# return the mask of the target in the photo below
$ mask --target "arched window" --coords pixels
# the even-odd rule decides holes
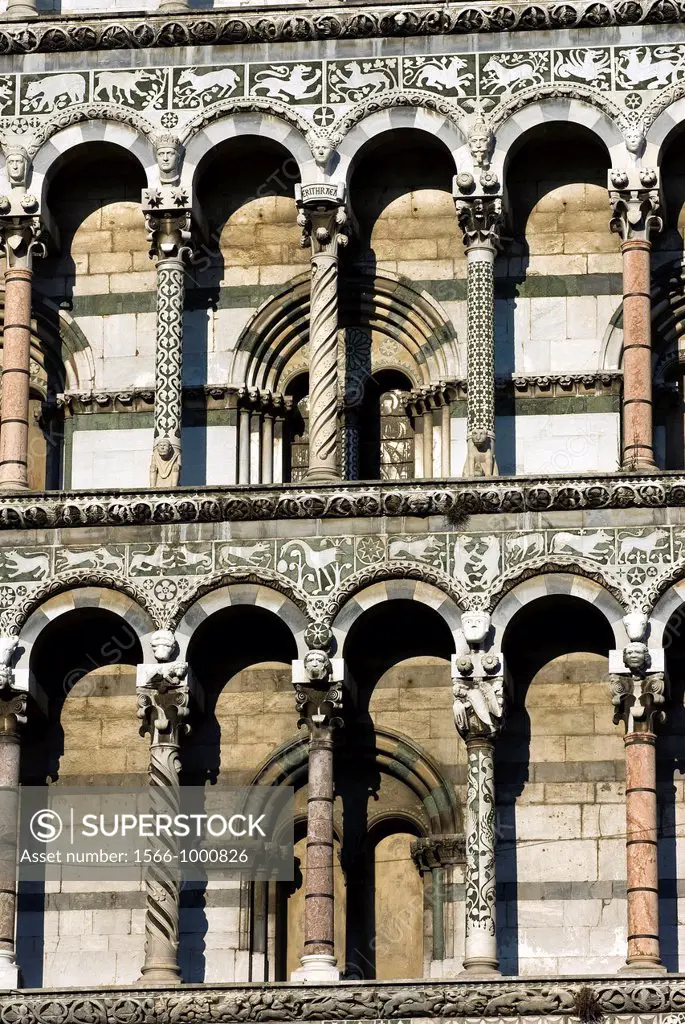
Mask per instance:
[[[286,420],[285,433],[284,475],[286,481],[295,482],[302,480],[307,472],[309,460],[309,438],[308,429],[309,407],[309,376],[305,372],[293,378],[288,384],[285,390],[285,395],[292,403],[289,415]]]
[[[413,387],[406,375],[398,371],[389,369],[378,371],[367,380],[359,417],[359,474],[361,479],[386,480],[405,480],[414,476],[414,436],[412,426],[402,396]]]

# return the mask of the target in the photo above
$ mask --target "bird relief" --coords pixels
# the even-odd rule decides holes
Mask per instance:
[[[556,80],[565,80],[578,81],[590,84],[596,88],[603,91],[609,90],[611,86],[611,58],[609,50],[584,48],[565,51],[555,51],[554,73]]]

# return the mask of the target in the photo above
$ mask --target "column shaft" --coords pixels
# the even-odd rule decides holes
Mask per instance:
[[[0,735],[0,827],[0,985],[8,973],[16,975],[15,944],[17,881],[16,861],[18,836],[20,740],[16,717],[8,714],[3,720]]]
[[[467,769],[466,843],[465,908],[466,924],[464,970],[473,973],[497,972],[498,967],[496,936],[495,815],[494,748],[492,737],[474,736],[466,739],[468,764]]]
[[[629,968],[643,968],[648,970],[660,966],[657,844],[656,756],[655,750],[656,736],[650,732],[632,732],[625,735],[626,781],[626,826],[628,944],[627,964]]]
[[[494,263],[496,252],[494,244],[478,244],[467,247],[467,374],[468,381],[467,402],[467,435],[471,442],[476,441],[468,475],[492,475],[496,470],[496,462],[490,473],[485,472],[484,460],[478,460],[479,444],[478,437],[490,438],[493,463],[495,458],[495,409],[494,405],[495,389],[494,274]]]
[[[250,481],[250,413],[248,408],[240,408],[239,431],[239,451],[238,484],[248,484]]]
[[[325,252],[312,255],[311,266],[311,294],[309,348],[309,464],[307,478],[318,480],[333,480],[339,477],[337,444],[338,360],[338,300],[337,296],[338,278],[338,257]]]
[[[334,895],[333,872],[333,747],[332,730],[330,726],[319,728],[312,724],[309,748],[308,800],[306,852],[306,877],[304,935],[304,956],[319,954],[334,957]]]
[[[179,884],[177,876],[177,859],[169,866],[162,862],[147,864],[145,872],[146,907],[145,930],[145,961],[141,972],[143,979],[149,982],[177,983],[180,979],[178,960],[179,926]],[[173,742],[157,742],[153,739],[150,746],[149,778],[152,814],[176,815],[180,812],[179,745]],[[163,835],[149,839],[153,853],[170,851],[173,857],[178,853],[178,842],[174,837]]]
[[[422,438],[423,446],[423,479],[432,479],[435,475],[433,464],[433,417],[431,409],[423,413],[423,434]]]
[[[623,360],[624,380],[623,403],[623,469],[654,469],[652,402],[652,372],[650,262],[651,243],[646,239],[633,238],[623,242],[621,246],[623,261],[623,319],[624,341]]]
[[[445,956],[444,906],[444,887],[443,883],[444,869],[440,866],[434,866],[431,870],[432,894],[432,922],[433,960],[443,960]]]
[[[178,485],[181,464],[183,326],[185,299],[185,268],[183,260],[180,256],[158,259],[157,271],[156,374],[155,378],[154,439],[155,451],[160,442],[167,442],[175,451],[169,462],[169,474],[167,480],[158,465],[158,484]]]
[[[2,390],[2,409],[0,419],[0,488],[13,489],[23,489],[28,487],[28,428],[29,406],[32,272],[26,267],[8,266],[5,272],[5,317],[3,351]]]
[[[262,483],[269,484],[273,482],[274,446],[273,429],[273,415],[269,413],[265,413],[263,417],[262,440]]]

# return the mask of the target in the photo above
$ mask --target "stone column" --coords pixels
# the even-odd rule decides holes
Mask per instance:
[[[470,477],[498,475],[495,447],[495,354],[494,261],[500,245],[499,234],[502,221],[502,196],[497,178],[488,171],[480,175],[480,189],[471,173],[465,172],[454,177],[454,195],[458,221],[463,234],[467,260],[467,458],[463,475]]]
[[[36,0],[8,0],[6,15],[7,19],[14,19],[18,20],[37,17],[38,13],[36,4]]]
[[[293,663],[293,678],[300,725],[305,725],[309,732],[309,753],[304,931],[304,948],[300,967],[292,976],[292,981],[309,982],[339,980],[334,944],[334,879],[333,808],[334,794],[333,765],[333,734],[336,727],[342,724],[342,661],[332,661],[324,649],[311,649],[304,659]]]
[[[431,977],[444,977],[442,966],[443,962],[454,954],[446,949],[445,912],[445,891],[446,875],[453,866],[464,861],[464,840],[462,836],[439,834],[413,841],[411,845],[411,856],[418,870],[422,876],[430,871],[432,892],[431,903],[432,929],[432,962]]]
[[[631,615],[624,619],[631,642],[621,651],[611,651],[609,664],[612,699],[615,708],[614,721],[625,725],[626,799],[627,927],[627,945],[626,970],[652,973],[664,971],[660,955],[657,843],[656,737],[652,727],[665,716],[662,709],[665,698],[665,679],[663,669],[663,650],[650,650],[644,641],[647,620],[645,616]],[[637,618],[642,618],[645,629],[635,625]]]
[[[174,634],[162,629],[152,636],[151,643],[156,663],[138,665],[137,676],[138,717],[142,720],[141,735],[150,734],[149,785],[152,811],[174,815],[180,811],[180,740],[187,728],[186,720],[189,713],[189,698],[186,663],[174,660],[178,650]],[[140,980],[149,983],[175,984],[181,982],[178,958],[179,928],[179,885],[177,859],[171,864],[164,864],[164,853],[169,850],[174,857],[178,852],[177,839],[164,835],[150,840],[153,852],[160,851],[160,862],[147,865],[145,871],[146,906],[145,929],[145,959]]]
[[[464,972],[476,974],[498,972],[496,929],[495,820],[494,739],[503,724],[504,714],[503,664],[501,654],[494,652],[484,653],[481,648],[489,629],[489,615],[482,613],[465,613],[462,617],[462,627],[471,651],[453,657],[452,674],[454,702],[453,709],[455,724],[467,747],[467,786],[466,809],[465,945]]]
[[[183,332],[185,297],[185,261],[192,255],[190,198],[187,190],[179,185],[184,150],[177,137],[163,133],[153,140],[158,169],[160,185],[143,191],[142,201],[150,245],[150,257],[157,260],[157,301],[154,436],[150,472],[150,487],[178,487],[181,471],[182,385]]]
[[[612,211],[610,229],[620,235],[623,261],[623,401],[622,405],[623,437],[622,468],[629,471],[654,469],[653,427],[650,269],[651,233],[661,230],[663,223],[660,214],[658,171],[646,168],[629,172],[613,169],[609,171],[609,195]]]
[[[15,674],[12,665],[17,646],[16,637],[0,637],[0,927],[0,990],[15,988],[19,985],[19,969],[16,961],[15,948],[17,886],[17,857],[20,769],[20,727],[26,722],[27,692],[16,689]]]
[[[340,480],[340,454],[338,450],[338,249],[347,243],[347,215],[344,205],[345,196],[344,185],[316,184],[296,186],[296,198],[299,212],[298,221],[303,230],[302,246],[311,245],[311,288],[309,344],[309,464],[307,479],[313,481]]]
[[[45,254],[45,246],[41,240],[43,233],[38,200],[24,190],[28,171],[28,158],[22,149],[7,153],[6,174],[13,188],[9,196],[0,196],[0,246],[6,258],[5,281],[5,308],[2,381],[2,408],[0,416],[0,489],[26,489],[28,485],[28,449],[33,256]]]

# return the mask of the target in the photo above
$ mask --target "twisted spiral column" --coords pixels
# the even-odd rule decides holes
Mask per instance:
[[[338,303],[337,291],[338,281],[338,256],[323,254],[313,254],[311,264],[310,342],[309,462],[308,479],[334,479],[338,477],[337,454],[337,417],[338,383],[337,359]]]
[[[145,961],[141,974],[146,981],[177,983],[181,978],[178,964],[179,920],[178,842],[171,836],[161,835],[150,838],[149,848],[152,854],[152,863],[146,865],[144,881],[146,896],[146,923]],[[150,749],[149,777],[151,812],[155,815],[164,813],[173,817],[180,812],[180,761],[178,744],[171,742],[152,742]],[[165,864],[163,859],[165,854],[171,855],[171,864]],[[158,863],[153,862],[156,854],[160,858]]]

